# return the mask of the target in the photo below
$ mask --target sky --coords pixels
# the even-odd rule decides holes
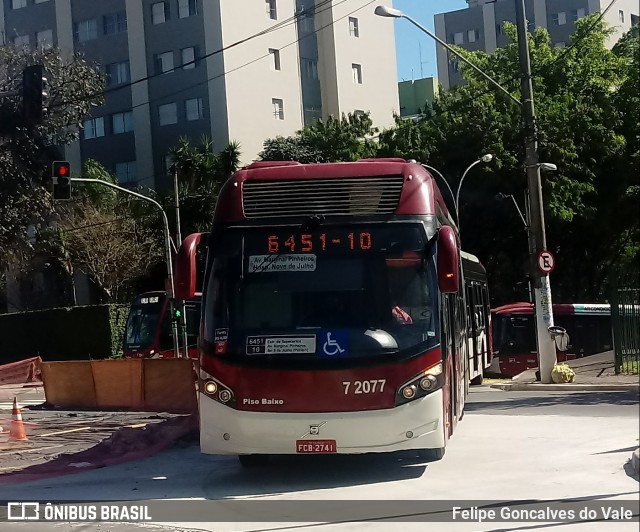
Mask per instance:
[[[435,48],[436,43],[433,39],[405,19],[394,20],[395,28],[397,67],[398,81],[417,79],[423,77],[437,77],[437,68]],[[442,13],[466,8],[467,4],[466,0],[393,0],[393,7],[402,11],[435,34],[434,25],[434,14]],[[381,0],[381,5],[389,5],[385,0]]]

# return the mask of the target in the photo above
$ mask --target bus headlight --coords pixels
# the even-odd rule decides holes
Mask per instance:
[[[427,391],[429,391],[434,388],[437,384],[437,378],[433,375],[428,375],[420,380],[419,382],[419,386],[422,390]]]
[[[199,391],[209,398],[220,403],[224,404],[229,407],[235,408],[235,397],[232,389],[212,376],[202,369],[200,369]]]
[[[412,399],[415,396],[416,392],[416,386],[414,385],[408,385],[410,386],[405,386],[402,390],[402,394],[404,398],[408,399]]]
[[[401,386],[397,390],[395,406],[399,406],[406,403],[425,396],[437,390],[442,387],[444,382],[443,367],[442,361],[423,371]]]

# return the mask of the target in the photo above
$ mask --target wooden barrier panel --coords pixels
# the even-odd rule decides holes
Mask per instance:
[[[47,403],[64,408],[127,408],[132,410],[181,413],[197,413],[196,377],[193,360],[188,359],[124,359],[116,360],[46,362],[42,363],[42,375]]]
[[[163,411],[177,413],[194,413],[198,412],[196,389],[196,377],[193,360],[187,359],[144,359],[144,400],[145,408],[149,411]]]
[[[96,408],[96,401],[94,383],[91,367],[88,361],[65,361],[61,362],[42,362],[42,376],[46,399],[47,403],[57,406],[79,408]]]
[[[121,359],[119,360],[94,360],[90,361],[95,390],[96,404],[97,408],[129,408],[135,410],[146,410],[143,398],[143,359]]]

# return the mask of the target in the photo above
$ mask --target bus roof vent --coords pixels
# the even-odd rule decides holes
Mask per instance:
[[[316,214],[340,216],[383,214],[393,214],[398,204],[403,182],[403,175],[395,176],[378,176],[336,179],[285,180],[273,181],[246,180],[243,185],[243,202],[245,216],[249,219],[277,217],[306,217]]]

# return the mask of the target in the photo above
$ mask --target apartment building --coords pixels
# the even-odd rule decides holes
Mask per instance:
[[[506,45],[508,40],[504,33],[502,24],[506,21],[515,23],[515,0],[467,0],[468,8],[435,15],[435,28],[437,36],[448,43],[457,45],[469,50],[481,50],[491,53],[498,47]],[[611,4],[612,0],[525,0],[525,8],[529,30],[541,26],[548,30],[554,46],[563,47],[569,43],[570,36],[575,30],[575,23],[578,19],[595,12],[602,12]],[[638,23],[639,5],[637,0],[615,0],[614,5],[606,12],[604,19],[615,31],[610,38],[608,43],[611,47],[633,25]],[[458,69],[458,63],[450,58],[448,53],[442,46],[437,46],[437,62],[439,83],[446,88],[463,82]]]
[[[432,77],[427,77],[416,80],[409,80],[398,82],[398,88],[400,111],[400,117],[413,117],[419,115],[425,111],[426,106],[432,104],[438,92],[438,83],[436,78]]]
[[[393,25],[373,14],[374,6],[358,0],[1,0],[0,33],[4,43],[29,46],[58,46],[64,55],[80,51],[90,61],[99,65],[107,75],[106,101],[86,119],[79,142],[67,148],[67,157],[77,171],[83,159],[96,159],[116,174],[120,183],[162,188],[168,184],[168,151],[182,135],[197,140],[203,135],[211,137],[216,151],[232,139],[240,142],[243,164],[253,161],[258,155],[266,138],[292,134],[315,119],[348,112],[369,111],[376,126],[390,126],[399,107],[398,102]]]

